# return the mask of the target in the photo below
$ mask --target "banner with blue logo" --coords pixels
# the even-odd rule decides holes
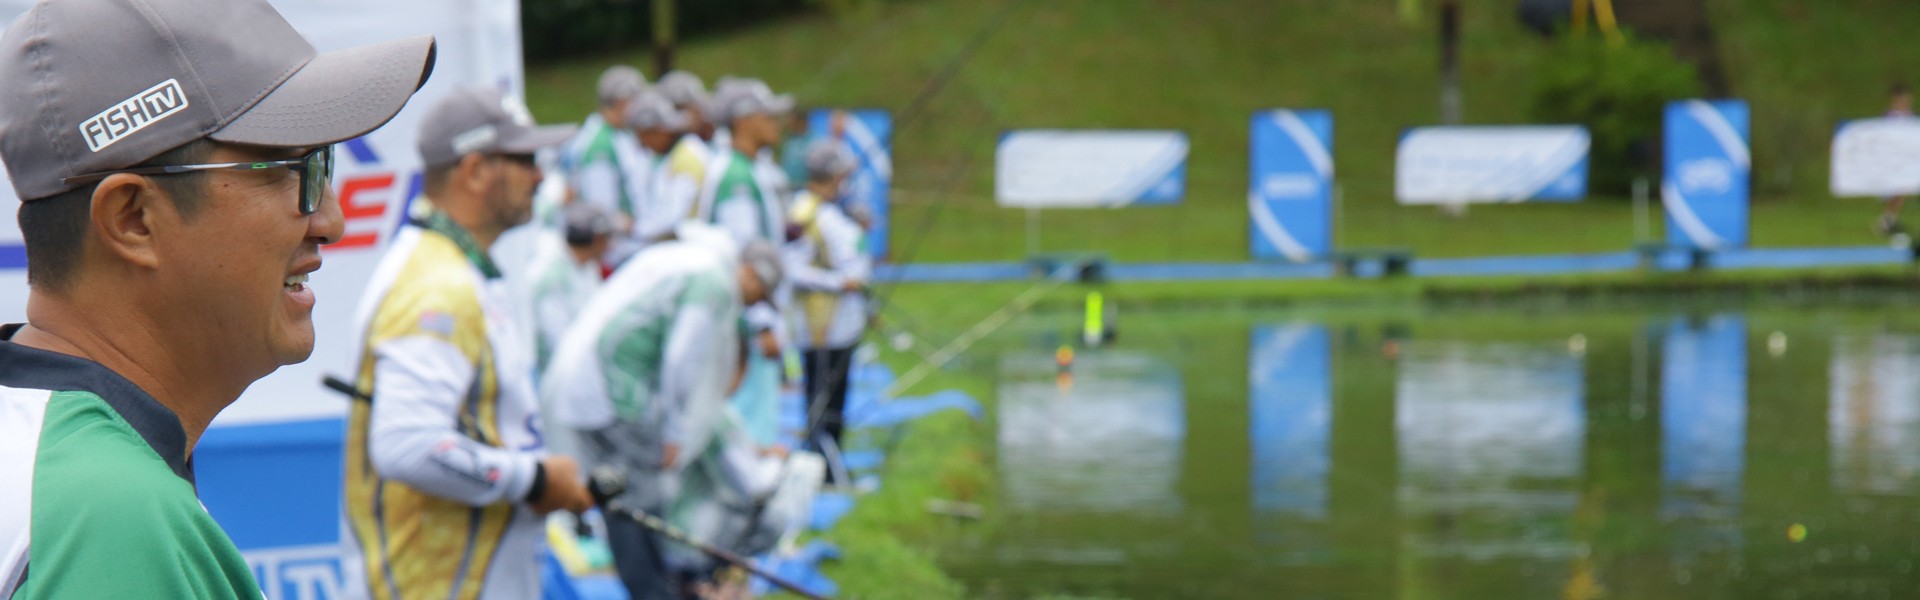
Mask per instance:
[[[1403,134],[1396,155],[1395,194],[1400,204],[1417,205],[1580,200],[1586,194],[1590,134],[1582,126],[1448,126],[1415,128]]]
[[[890,194],[892,175],[891,150],[892,117],[888,111],[876,109],[840,110],[832,109],[818,109],[809,114],[808,125],[812,136],[839,136],[858,161],[858,168],[849,179],[850,206],[864,208],[873,220],[867,233],[868,253],[877,260],[884,260],[889,254]],[[805,184],[801,181],[795,181],[796,188]]]
[[[1254,114],[1251,121],[1249,204],[1251,250],[1255,258],[1282,258],[1295,262],[1306,262],[1327,256],[1332,250],[1333,116],[1326,110],[1272,110]]]
[[[1749,179],[1751,164],[1749,145],[1749,111],[1746,102],[1738,100],[1703,101],[1690,100],[1670,103],[1666,108],[1664,133],[1665,163],[1660,195],[1667,212],[1667,236],[1669,245],[1710,250],[1746,246],[1748,239]]]
[[[1735,525],[1741,503],[1747,417],[1747,340],[1745,319],[1734,315],[1718,315],[1704,321],[1678,320],[1670,326],[1662,346],[1660,418],[1661,425],[1662,517],[1679,527],[1675,550],[1689,555],[1724,546],[1739,535]]]
[[[1140,204],[1176,204],[1184,197],[1189,140],[1184,132],[1174,131],[1073,130],[1021,130],[1002,135],[996,153],[996,199],[1001,206],[1024,208],[1078,208],[1113,207]]]

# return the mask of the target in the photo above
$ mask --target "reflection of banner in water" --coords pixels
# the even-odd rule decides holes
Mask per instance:
[[[1328,497],[1327,478],[1330,470],[1331,394],[1329,336],[1325,326],[1298,324],[1281,327],[1260,327],[1253,330],[1249,370],[1250,430],[1253,453],[1252,494],[1255,511],[1316,519],[1326,518]]]
[[[1396,391],[1396,421],[1400,466],[1400,500],[1407,515],[1442,517],[1451,525],[1436,531],[1417,529],[1410,535],[1422,553],[1475,557],[1524,556],[1539,558],[1571,554],[1575,547],[1562,533],[1543,538],[1527,520],[1561,522],[1571,514],[1578,498],[1574,484],[1582,474],[1585,427],[1583,364],[1556,344],[1437,342],[1404,343]]]
[[[1916,489],[1914,478],[1920,474],[1920,337],[1876,335],[1837,338],[1830,367],[1829,416],[1833,486],[1844,491],[1879,493],[1906,493]]]
[[[1140,353],[1090,352],[1076,358],[1070,387],[1055,382],[1055,361],[1051,352],[1010,352],[1000,363],[998,438],[1001,476],[1009,504],[1019,511],[1177,513],[1183,508],[1178,488],[1185,435],[1184,388],[1178,372],[1170,365]]]
[[[1697,326],[1684,319],[1673,324],[1664,341],[1661,378],[1662,482],[1661,517],[1679,524],[1683,531],[1675,533],[1676,554],[1737,547],[1740,538],[1736,522],[1742,495],[1747,404],[1747,354],[1745,320],[1739,316],[1719,315]]]
[[[1323,527],[1315,526],[1326,521],[1329,509],[1329,475],[1331,471],[1332,392],[1329,332],[1324,325],[1297,323],[1285,326],[1263,326],[1252,329],[1248,373],[1252,461],[1251,488],[1255,542],[1266,548],[1265,558],[1285,562],[1317,559],[1330,553],[1332,546]]]

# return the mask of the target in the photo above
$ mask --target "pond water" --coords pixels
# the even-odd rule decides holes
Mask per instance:
[[[1054,351],[1071,318],[1029,317],[975,350],[958,366],[998,382],[992,421],[998,477],[993,516],[945,555],[948,568],[985,597],[1276,598],[1920,598],[1920,319],[1910,305],[1856,305],[1660,311],[1483,310],[1360,316],[1269,314],[1128,314],[1117,344],[1078,352],[1068,370],[1058,367]]]

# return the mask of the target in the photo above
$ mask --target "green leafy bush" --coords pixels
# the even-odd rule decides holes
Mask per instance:
[[[1531,115],[1540,122],[1585,124],[1592,136],[1589,182],[1591,195],[1628,195],[1633,178],[1646,175],[1651,180],[1658,176],[1660,139],[1664,107],[1669,101],[1696,97],[1703,92],[1694,67],[1676,57],[1664,43],[1627,36],[1622,43],[1610,43],[1598,35],[1566,35],[1553,40],[1554,46],[1542,62],[1532,95]]]

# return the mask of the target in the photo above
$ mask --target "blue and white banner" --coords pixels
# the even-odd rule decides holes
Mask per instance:
[[[1588,157],[1591,142],[1589,132],[1582,126],[1451,126],[1414,128],[1403,134],[1396,156],[1395,191],[1398,203],[1411,205],[1432,204],[1507,203],[1531,201],[1577,201],[1586,194]]]
[[[815,136],[838,135],[857,159],[859,166],[849,181],[851,205],[864,208],[873,219],[867,234],[869,255],[881,261],[889,255],[890,193],[892,177],[891,148],[892,118],[888,111],[876,109],[841,110],[820,108],[809,115],[809,129]],[[836,121],[835,114],[845,115]]]
[[[1022,130],[1003,134],[996,152],[996,198],[1001,206],[1027,208],[1073,208],[1112,207],[1136,204],[1175,204],[1184,198],[1188,137],[1180,131],[1062,130]]]
[[[1746,246],[1748,239],[1749,184],[1751,170],[1749,116],[1748,104],[1739,100],[1690,100],[1670,103],[1665,112],[1665,167],[1661,188],[1662,199],[1667,215],[1667,238],[1670,245],[1711,250]]]
[[[1920,194],[1920,119],[1910,117],[1888,117],[1849,121],[1839,125],[1832,143],[1831,190],[1836,197],[1880,197]]]
[[[1283,258],[1295,262],[1306,262],[1324,257],[1332,251],[1333,116],[1326,110],[1272,110],[1254,114],[1251,124],[1249,202],[1252,253],[1255,258]]]

